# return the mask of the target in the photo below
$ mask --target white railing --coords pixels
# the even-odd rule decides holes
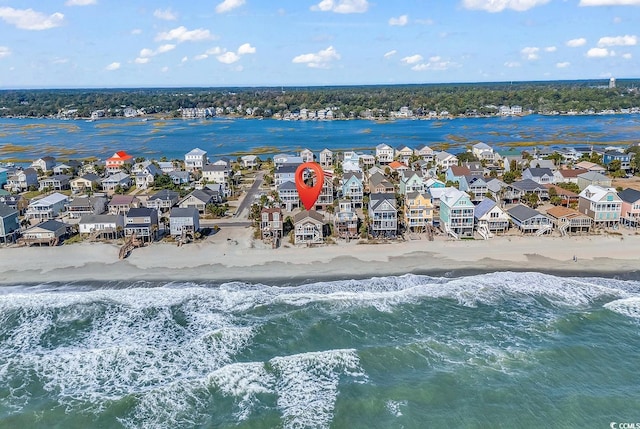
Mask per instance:
[[[536,234],[537,236],[541,236],[552,229],[552,226],[548,224],[544,225],[543,225],[537,230]]]

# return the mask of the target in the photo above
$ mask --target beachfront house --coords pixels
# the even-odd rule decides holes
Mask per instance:
[[[364,187],[362,177],[362,173],[354,172],[345,173],[343,177],[342,190],[342,197],[351,201],[354,207],[362,207],[363,201],[364,191]]]
[[[304,244],[308,245],[317,244],[322,244],[324,241],[324,220],[323,216],[314,210],[307,211],[305,210],[298,213],[294,216],[294,244],[297,245]]]
[[[102,180],[101,183],[103,191],[113,193],[119,188],[124,190],[128,189],[131,185],[131,177],[127,174],[123,172],[117,172]]]
[[[167,173],[166,173],[171,180],[174,185],[178,185],[189,184],[191,181],[191,173],[188,171],[171,171]]]
[[[507,212],[511,219],[511,222],[523,233],[534,233],[538,235],[550,234],[553,229],[551,219],[538,211],[522,204],[519,204],[508,209]]]
[[[548,189],[550,197],[554,193],[560,199],[559,204],[567,207],[571,206],[573,207],[577,207],[579,199],[578,194],[574,192],[560,187],[556,185],[548,184],[544,186]]]
[[[298,156],[287,154],[278,154],[273,157],[274,167],[279,168],[286,164],[295,165],[299,165],[303,163],[302,158]]]
[[[368,208],[368,213],[370,221],[369,230],[371,236],[384,238],[396,238],[398,227],[398,217],[396,201],[394,193],[371,193]]]
[[[297,165],[293,165],[287,164],[289,165],[284,165],[280,167],[275,171],[274,176],[274,183],[277,188],[285,182],[295,182],[295,175],[298,167]]]
[[[588,186],[593,185],[602,187],[607,188],[612,186],[612,179],[596,171],[588,171],[588,172],[581,174],[577,176],[577,181],[578,187],[581,191],[587,188]]]
[[[119,173],[123,168],[128,170],[131,168],[133,161],[133,156],[129,155],[126,151],[118,151],[105,161],[106,171],[111,174]]]
[[[423,193],[416,191],[411,191],[406,194],[403,216],[404,214],[404,224],[408,231],[417,233],[424,232],[428,225],[433,225],[433,206],[431,198],[429,194]]]
[[[192,171],[196,169],[201,169],[208,163],[207,152],[199,148],[195,148],[188,152],[185,156],[185,170]]]
[[[13,209],[17,210],[19,215],[23,215],[26,210],[28,206],[29,202],[25,197],[21,195],[3,194],[4,191],[0,191],[0,203],[4,204],[8,206]]]
[[[86,215],[99,215],[105,212],[107,203],[107,199],[102,196],[94,196],[90,197],[80,196],[72,199],[67,208],[70,218],[74,219],[78,219]]]
[[[578,211],[589,216],[593,219],[595,227],[607,227],[614,228],[618,226],[620,220],[622,208],[622,201],[614,188],[604,187],[594,185],[590,185],[580,192],[579,196]]]
[[[334,218],[334,229],[337,236],[344,239],[350,240],[358,237],[358,217],[355,211],[353,202],[347,199],[339,201],[337,211]]]
[[[46,190],[59,191],[66,190],[70,189],[70,176],[64,174],[60,174],[47,177],[43,177],[39,182],[39,189],[41,192]]]
[[[229,178],[231,169],[227,165],[215,164],[206,164],[202,169],[202,176],[207,182],[212,183],[228,183]]]
[[[130,195],[114,195],[108,203],[107,206],[108,213],[114,215],[127,213],[131,208],[137,208],[141,206],[141,202],[137,197]]]
[[[23,170],[18,170],[7,178],[7,182],[4,187],[7,191],[16,193],[21,192],[27,191],[30,187],[38,185],[38,174],[36,170],[32,168],[28,168]]]
[[[551,220],[556,229],[559,231],[562,236],[572,233],[589,232],[594,221],[588,216],[572,208],[560,206],[555,206],[547,210],[547,215]]]
[[[369,192],[372,193],[380,194],[395,193],[395,187],[383,174],[376,172],[369,177]]]
[[[375,149],[375,155],[378,161],[378,164],[383,165],[387,165],[393,161],[395,152],[393,148],[385,143],[380,143],[382,144],[377,145]]]
[[[22,240],[28,245],[37,244],[39,245],[46,244],[50,246],[57,246],[63,238],[68,234],[69,225],[52,219],[40,223],[25,230],[22,235]]]
[[[124,215],[122,214],[115,215],[105,214],[100,214],[98,215],[82,215],[78,224],[78,230],[80,234],[89,235],[91,239],[97,239],[101,238],[110,239],[115,239],[121,237],[124,230]]]
[[[197,209],[200,214],[204,214],[208,204],[218,204],[222,203],[222,196],[217,192],[211,190],[207,188],[202,189],[193,191],[178,203],[178,207],[182,208],[186,208],[193,207]]]
[[[588,172],[584,169],[559,169],[554,172],[554,181],[551,183],[571,183],[578,184],[578,175]]]
[[[621,221],[625,226],[637,228],[640,227],[640,191],[635,189],[627,188],[622,191],[618,192],[618,195],[622,201],[621,210]]]
[[[145,203],[146,207],[155,209],[159,212],[166,212],[170,210],[173,206],[178,204],[181,195],[177,192],[172,190],[163,189],[155,193],[149,197]]]
[[[69,181],[70,188],[73,194],[95,191],[100,188],[101,180],[96,174],[88,173],[80,177],[74,178]]]
[[[69,202],[68,196],[58,193],[53,193],[42,198],[32,200],[27,208],[26,215],[29,220],[34,219],[40,221],[52,219],[58,216],[58,214],[66,210],[66,207]]]
[[[598,172],[603,174],[606,172],[606,168],[598,164],[592,162],[586,161],[581,161],[575,164],[575,168],[584,169],[590,172]]]
[[[446,233],[456,238],[464,236],[469,237],[473,237],[474,227],[474,206],[468,194],[453,187],[443,189],[444,190],[440,196],[440,226]]]
[[[162,174],[161,170],[152,163],[148,161],[135,165],[132,171],[136,187],[142,189],[146,189],[154,183],[155,177]]]
[[[51,156],[46,156],[33,161],[30,167],[41,171],[45,173],[52,171],[56,164],[55,158]]]
[[[404,163],[399,161],[395,161],[395,160],[390,163],[388,167],[390,172],[396,172],[400,175],[409,170],[409,167]]]
[[[20,222],[18,216],[18,211],[14,208],[7,206],[6,204],[0,203],[0,242],[4,243],[13,242],[20,228]]]
[[[316,208],[320,210],[326,210],[327,207],[333,205],[334,199],[334,193],[333,174],[330,172],[324,172],[324,176],[323,185],[320,193],[316,202]]]
[[[272,240],[274,243],[283,236],[283,226],[284,226],[282,209],[278,207],[264,207],[261,211],[260,231],[262,240],[265,241]]]
[[[554,174],[551,169],[545,168],[528,168],[523,171],[522,175],[522,179],[528,179],[532,180],[537,183],[542,185],[554,183],[555,178]]]
[[[73,160],[68,160],[68,162],[55,165],[53,169],[53,174],[56,175],[61,174],[65,174],[71,176],[73,176],[77,170],[83,165],[79,161]]]
[[[474,218],[476,226],[476,229],[483,238],[485,238],[494,233],[504,233],[509,229],[510,223],[510,217],[495,201],[489,198],[484,198],[479,204],[474,207]]]
[[[319,162],[322,168],[325,169],[329,169],[333,168],[333,152],[326,148],[320,152],[319,157]]]
[[[175,207],[171,209],[169,218],[170,228],[170,233],[172,237],[184,237],[188,236],[195,239],[195,233],[200,230],[200,224],[199,222],[200,218],[198,209],[194,207],[183,208]]]
[[[472,201],[475,203],[482,201],[486,196],[489,192],[487,183],[483,177],[466,177],[466,189],[463,190],[470,195]]]
[[[140,239],[144,242],[149,242],[157,239],[157,233],[159,229],[158,218],[158,214],[156,210],[144,207],[137,208],[132,208],[125,214],[124,219],[125,226],[124,227],[125,236],[129,236],[135,234],[136,238]]]

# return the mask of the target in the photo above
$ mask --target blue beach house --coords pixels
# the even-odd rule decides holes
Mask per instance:
[[[4,168],[0,167],[0,188],[2,188],[7,182],[8,173],[7,172],[8,170]]]

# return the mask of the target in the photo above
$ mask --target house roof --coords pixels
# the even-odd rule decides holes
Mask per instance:
[[[477,143],[472,146],[474,149],[481,150],[492,150],[490,151],[494,150],[488,145],[486,143],[480,142],[481,143]]]
[[[121,220],[124,217],[120,214],[118,215],[103,214],[99,215],[83,215],[78,223],[83,224],[106,223],[116,223],[120,217]]]
[[[635,203],[639,201],[640,201],[640,191],[631,188],[627,188],[622,191],[618,192],[618,196],[622,199],[622,201],[629,203]]]
[[[275,174],[291,174],[296,172],[298,167],[298,165],[288,164],[284,164],[276,170]]]
[[[440,198],[441,203],[451,207],[458,201],[463,198],[470,199],[467,193],[452,187],[447,187],[441,195]]]
[[[530,179],[525,179],[515,182],[513,182],[510,186],[523,191],[533,191],[542,189],[546,189],[544,186]]]
[[[576,164],[576,166],[580,168],[583,168],[589,170],[605,171],[605,168],[597,164],[587,161],[582,161]]]
[[[530,168],[528,169],[530,173],[533,177],[541,177],[545,175],[549,176],[553,176],[553,172],[550,170],[552,169],[539,167],[537,168]]]
[[[290,181],[286,181],[279,185],[278,190],[286,190],[297,189],[297,188],[294,182]]]
[[[3,203],[0,203],[0,218],[5,218],[13,214],[17,214],[17,210],[14,209]]]
[[[194,148],[185,155],[186,156],[202,156],[207,154],[207,152],[199,148]]]
[[[572,178],[577,178],[578,175],[583,174],[588,172],[588,170],[584,169],[559,169],[561,170],[557,170],[558,174],[567,179]]]
[[[128,212],[126,216],[127,216],[127,218],[137,217],[150,216],[155,212],[155,209],[143,207],[138,207],[140,208],[131,208]]]
[[[135,196],[127,195],[114,195],[111,200],[108,204],[111,206],[122,205],[129,205],[133,204],[136,200],[138,200]]]
[[[370,205],[371,209],[375,211],[380,205],[384,203],[384,201],[388,201],[395,209],[396,203],[395,194],[389,193],[371,193],[370,196]]]
[[[191,207],[183,208],[173,207],[170,212],[170,218],[199,218],[199,213],[197,208]]]
[[[441,151],[442,152],[437,152],[435,155],[436,159],[440,160],[441,161],[445,160],[451,157],[455,157],[455,156],[447,152]]]
[[[310,210],[308,211],[304,210],[294,215],[294,223],[298,223],[308,218],[310,218],[316,221],[317,222],[323,223],[324,221],[324,217],[316,211],[314,210]]]
[[[568,190],[567,190],[556,185],[550,184],[546,184],[543,186],[550,190],[553,188],[554,189],[555,189],[558,196],[573,197],[578,197],[578,194],[572,191]]]
[[[471,170],[467,167],[463,166],[450,166],[449,168],[452,174],[457,177],[464,176],[468,176],[471,174]]]
[[[603,199],[608,193],[613,193],[618,197],[616,190],[613,188],[606,187],[602,187],[597,185],[589,185],[580,192],[579,196],[587,199],[591,201],[599,201]]]
[[[53,176],[42,179],[42,181],[61,181],[61,182],[69,180],[71,176],[63,174],[59,174],[57,175],[53,175]]]
[[[390,168],[395,170],[402,169],[406,169],[408,168],[404,163],[397,161],[392,161],[389,165]]]
[[[179,193],[175,191],[164,189],[163,189],[150,196],[148,200],[170,200],[179,198]]]
[[[125,151],[118,151],[111,157],[106,160],[109,161],[124,161],[129,160],[133,158],[134,157],[130,155]]]
[[[525,205],[519,204],[507,210],[508,214],[515,219],[522,221],[541,215],[541,213]]]
[[[66,228],[67,224],[54,220],[48,220],[46,221],[29,228],[29,230],[34,229],[42,229],[47,231],[54,232],[62,228]]]
[[[606,181],[610,180],[608,177],[596,171],[589,171],[585,173],[583,173],[578,175],[578,178],[581,178],[592,182],[596,181],[600,182],[601,181]]]
[[[582,214],[578,211],[574,209],[562,206],[555,206],[547,210],[547,214],[552,217],[556,219],[567,218],[575,218],[579,217],[590,218],[586,215]]]
[[[480,218],[483,216],[497,205],[497,203],[493,200],[489,198],[484,198],[474,209],[474,217],[476,218]]]
[[[60,203],[68,200],[67,196],[56,192],[41,199],[32,201],[31,206],[47,206]]]
[[[102,180],[102,183],[117,182],[128,180],[130,177],[129,175],[123,172],[118,172]]]
[[[202,167],[203,172],[216,171],[228,171],[228,167],[227,165],[215,164],[207,164]]]
[[[100,181],[100,177],[95,174],[91,173],[89,173],[77,178],[71,180],[75,180],[82,179],[96,183],[99,183]]]

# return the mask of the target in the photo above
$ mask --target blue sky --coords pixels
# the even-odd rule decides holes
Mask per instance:
[[[268,86],[432,83],[621,78],[640,78],[640,0],[198,0],[194,1],[38,0],[22,1],[0,0],[0,88],[133,87],[200,86]]]

